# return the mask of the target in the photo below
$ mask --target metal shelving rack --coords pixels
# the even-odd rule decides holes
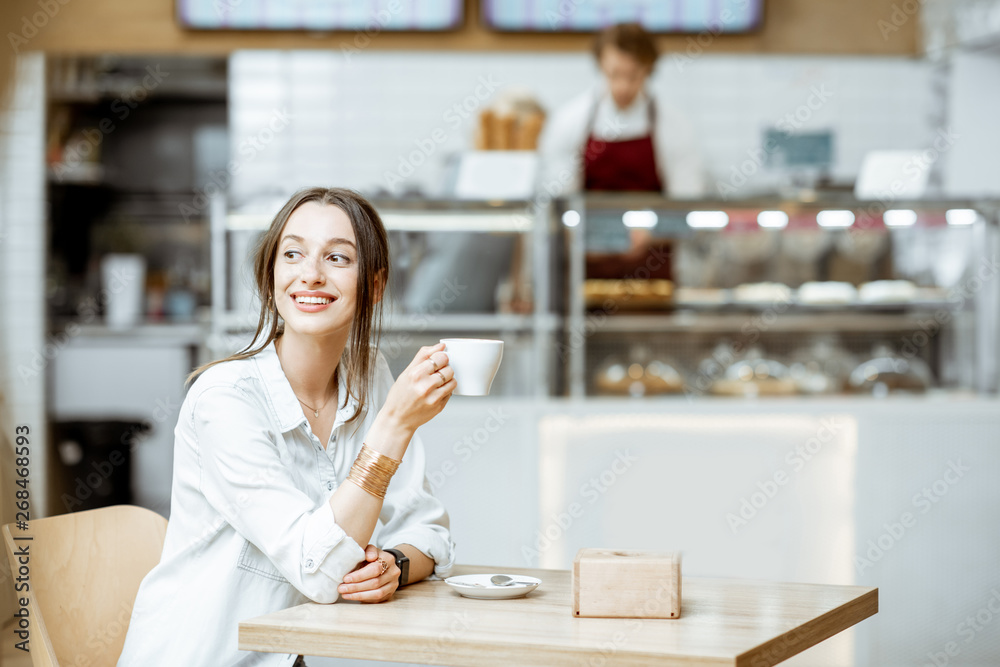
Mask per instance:
[[[553,227],[548,206],[540,206],[530,201],[502,202],[493,201],[373,200],[388,231],[427,232],[471,232],[525,234],[529,240],[526,246],[531,275],[532,313],[441,313],[429,318],[419,313],[387,313],[382,330],[387,333],[413,332],[451,334],[491,333],[503,338],[510,335],[529,335],[531,339],[533,377],[530,383],[535,396],[551,395],[556,372],[550,352],[557,332],[561,326],[561,317],[553,312],[551,302],[551,273],[548,261]],[[208,345],[213,358],[234,352],[234,340],[246,341],[239,334],[252,335],[256,327],[257,312],[255,308],[246,313],[227,309],[227,295],[231,289],[226,237],[232,232],[265,230],[282,202],[253,211],[229,211],[224,193],[211,200],[212,275],[212,329]]]

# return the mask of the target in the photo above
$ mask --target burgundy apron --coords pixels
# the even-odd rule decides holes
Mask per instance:
[[[588,136],[583,156],[584,190],[615,191],[646,191],[663,192],[663,183],[657,171],[653,137],[655,114],[654,102],[650,97],[648,106],[649,120],[649,131],[646,135],[623,141],[605,141],[594,138],[593,127],[597,106],[593,107],[587,124]],[[608,279],[639,278],[672,279],[672,246],[668,240],[656,239],[622,253],[586,252],[585,271],[587,278]]]
[[[662,191],[663,185],[657,170],[653,137],[655,118],[655,108],[653,99],[649,98],[648,108],[649,120],[649,131],[646,135],[632,139],[620,141],[604,141],[596,138],[592,130],[598,104],[593,105],[587,125],[588,137],[583,155],[584,183],[584,190],[621,191]]]

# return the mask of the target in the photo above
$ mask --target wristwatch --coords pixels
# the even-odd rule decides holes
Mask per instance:
[[[394,557],[397,565],[401,571],[399,579],[399,587],[405,586],[408,582],[409,558],[401,551],[397,549],[384,549],[387,553],[391,553]]]

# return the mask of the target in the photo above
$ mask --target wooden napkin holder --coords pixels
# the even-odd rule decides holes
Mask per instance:
[[[574,560],[572,575],[573,615],[578,617],[651,618],[675,619],[680,617],[681,603],[681,583],[680,552],[635,551],[585,548],[579,550]]]

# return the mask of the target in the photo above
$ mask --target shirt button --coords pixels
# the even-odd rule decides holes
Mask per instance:
[[[306,568],[310,568],[312,567],[314,563],[313,559],[307,559],[305,563]]]
[[[329,490],[333,490],[334,486],[333,482],[332,481],[328,481],[327,484],[327,489]]]

